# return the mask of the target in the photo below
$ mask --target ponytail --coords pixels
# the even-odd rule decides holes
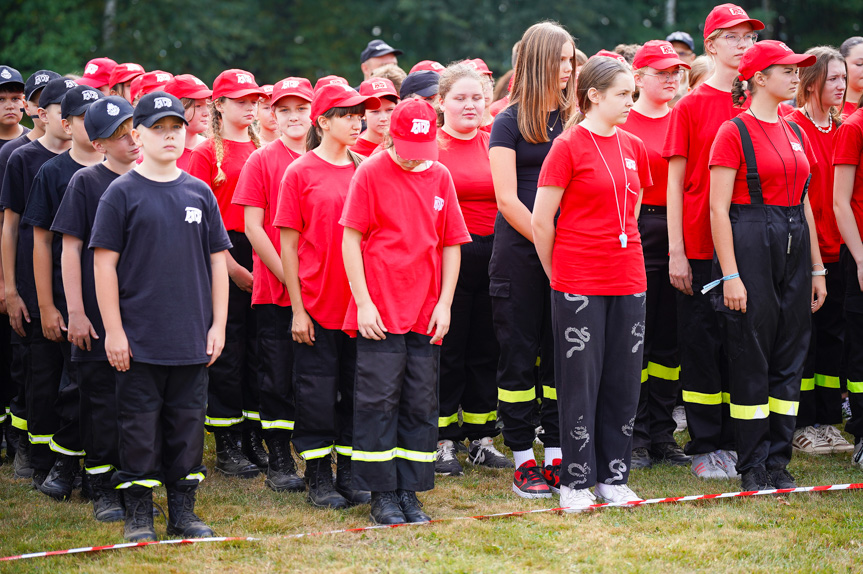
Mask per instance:
[[[736,75],[732,84],[731,96],[734,107],[742,108],[744,104],[755,92],[755,87],[754,83],[750,86],[750,82],[746,81],[741,81]],[[747,89],[750,89],[749,94],[747,97]]]
[[[213,142],[214,153],[216,161],[217,172],[215,177],[212,182],[213,186],[218,186],[226,181],[226,176],[221,166],[225,156],[224,142],[222,136],[222,115],[216,107],[216,102],[223,102],[228,98],[222,97],[215,100],[211,101],[209,105],[210,117],[210,136]],[[257,130],[254,123],[248,126],[247,132],[252,142],[256,148],[261,148],[261,142]]]

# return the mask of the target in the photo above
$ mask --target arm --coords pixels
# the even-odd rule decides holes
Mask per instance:
[[[33,256],[34,276],[41,319],[42,330],[45,337],[53,342],[61,342],[65,340],[64,333],[67,329],[61,314],[54,303],[53,292],[53,255],[52,250],[53,232],[37,226],[33,226],[34,239]]]
[[[724,277],[738,273],[734,249],[733,236],[729,215],[734,182],[737,170],[721,166],[711,166],[710,171],[710,218],[715,249]],[[747,293],[742,279],[739,277],[722,283],[725,305],[730,309],[746,312]]]
[[[669,169],[667,193],[667,215],[669,242],[669,274],[672,285],[677,289],[688,295],[692,295],[692,271],[685,253],[683,234],[683,185],[687,159],[682,156],[675,156],[669,159]]]
[[[240,289],[251,294],[253,286],[253,273],[241,265],[233,258],[229,251],[224,252],[226,261],[227,271],[230,278]]]
[[[2,248],[0,248],[0,314],[7,314],[6,298],[5,287],[5,282],[2,265]],[[0,238],[2,238],[2,233],[4,217],[0,215]]]
[[[556,231],[554,219],[560,205],[564,189],[560,187],[545,186],[538,189],[531,221],[535,246],[541,263],[546,274],[550,279],[552,275],[552,254]]]
[[[435,344],[443,339],[449,330],[451,318],[451,306],[459,274],[461,257],[460,250],[461,245],[451,245],[443,247],[442,258],[442,281],[440,297],[433,310],[427,331],[430,335],[434,328],[434,334],[430,343]]]
[[[494,147],[489,150],[489,156],[493,181],[498,209],[508,223],[517,231],[529,240],[533,241],[531,226],[531,213],[525,205],[518,199],[517,190],[516,155],[514,150],[503,147]]]
[[[211,358],[207,364],[208,368],[218,359],[224,347],[229,291],[228,274],[226,262],[227,250],[211,254],[212,284],[211,288],[213,311],[213,321],[207,335],[207,353]]]
[[[2,251],[2,263],[5,282],[7,310],[11,326],[19,336],[25,337],[26,333],[23,326],[23,321],[30,322],[30,315],[17,290],[16,277],[17,246],[18,242],[20,215],[7,207],[4,212],[4,222],[2,236],[0,240],[0,251]]]
[[[342,248],[346,274],[349,281],[352,293],[358,308],[358,331],[362,337],[377,340],[381,340],[386,338],[385,334],[387,330],[374,303],[371,299],[366,282],[361,247],[362,233],[350,227],[345,227],[344,231]]]
[[[851,205],[851,200],[853,193],[854,180],[858,166],[841,164],[834,167],[834,189],[833,194],[834,210],[838,227],[846,246],[857,265],[858,271],[858,286],[863,292],[863,244]],[[850,284],[845,288],[851,288]]]
[[[132,354],[123,326],[119,302],[119,293],[117,269],[120,253],[102,248],[96,248],[94,256],[94,274],[97,299],[105,330],[105,348],[109,363],[117,370],[121,372],[129,370]]]
[[[268,269],[278,278],[280,282],[285,283],[283,272],[283,267],[278,254],[272,242],[264,229],[265,210],[263,208],[251,206],[244,206],[245,226],[245,232],[255,252]]]
[[[312,346],[314,345],[315,337],[313,322],[304,307],[299,276],[298,247],[299,231],[291,228],[281,228],[280,234],[281,246],[281,260],[283,268],[284,281],[290,297],[293,314],[292,329],[292,337],[294,341]]]
[[[68,340],[82,350],[91,351],[91,339],[99,338],[84,309],[82,290],[81,255],[83,248],[83,240],[64,233],[61,262],[63,282],[69,316],[68,333]]]
[[[809,229],[812,269],[819,265],[824,270],[817,235],[817,231],[815,226],[814,217],[809,200],[808,194],[804,200],[804,208],[806,220]],[[827,293],[825,276],[812,276],[812,312],[814,313],[820,309],[826,299]]]

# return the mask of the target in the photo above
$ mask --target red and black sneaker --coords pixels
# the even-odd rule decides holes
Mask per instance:
[[[552,493],[550,488],[544,477],[541,469],[536,464],[535,460],[531,460],[524,463],[515,471],[512,490],[521,497],[530,499],[547,498],[552,497]]]
[[[560,475],[562,459],[553,459],[552,464],[545,466],[542,472],[543,476],[551,491],[556,494],[560,494]]]

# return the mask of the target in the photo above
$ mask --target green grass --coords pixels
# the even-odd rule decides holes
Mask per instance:
[[[288,539],[277,536],[369,525],[367,506],[341,512],[312,509],[301,494],[276,494],[265,487],[261,478],[247,481],[230,480],[212,473],[199,490],[198,513],[222,536],[271,537],[263,541],[153,547],[0,563],[0,572],[132,572],[136,574],[184,572],[274,572],[299,571],[356,572],[682,572],[863,572],[863,492],[853,491],[655,505],[629,509],[608,509],[584,515],[537,514],[479,521],[455,521],[432,525]],[[91,507],[77,496],[69,503],[56,503],[12,478],[8,463],[0,468],[0,556],[122,542],[122,524],[97,524],[92,518]],[[434,491],[419,495],[433,519],[552,507],[556,500],[522,501],[510,492],[510,473],[466,466],[465,477],[439,479]],[[739,481],[697,480],[686,469],[663,466],[631,473],[630,485],[643,498],[739,490]],[[849,455],[814,456],[796,455],[790,468],[801,486],[863,482],[863,471],[851,465]],[[214,455],[212,441],[208,436],[205,462],[212,469]],[[164,537],[165,521],[158,517],[155,528]],[[157,490],[157,501],[164,506],[164,490]]]

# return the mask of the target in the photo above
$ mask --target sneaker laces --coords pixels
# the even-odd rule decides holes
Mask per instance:
[[[836,442],[840,444],[847,442],[838,429],[832,425],[824,425],[819,428],[827,440],[832,443]]]
[[[454,459],[455,448],[452,442],[453,441],[445,440],[439,442],[437,446],[437,459],[441,461],[448,462]]]
[[[506,458],[504,454],[499,451],[494,445],[489,437],[487,444],[483,438],[480,444],[480,449],[483,449],[487,451],[493,456],[502,458]]]
[[[634,500],[641,500],[641,498],[625,484],[618,484],[608,485],[606,484],[602,489],[610,488],[614,494],[616,499],[618,496],[625,497],[627,501]]]

